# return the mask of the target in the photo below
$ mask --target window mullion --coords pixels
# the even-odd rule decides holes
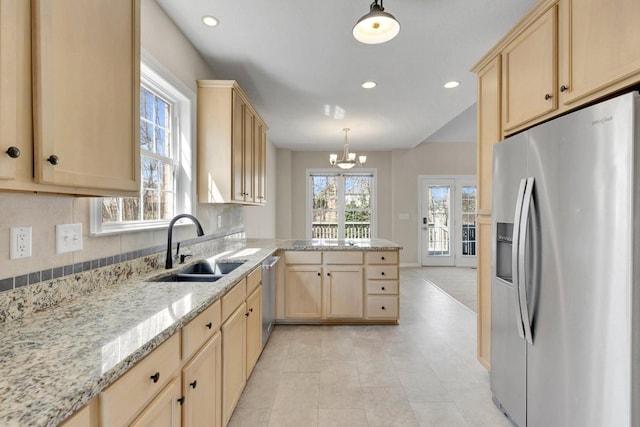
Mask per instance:
[[[345,239],[345,179],[344,175],[340,175],[336,180],[337,186],[337,192],[338,198],[337,205],[338,214],[337,212],[338,222],[338,239]]]

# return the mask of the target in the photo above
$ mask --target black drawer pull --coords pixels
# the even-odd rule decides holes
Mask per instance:
[[[384,310],[386,309],[385,306],[382,306],[381,309]]]
[[[185,397],[184,396],[178,399],[177,400],[178,403],[182,406],[185,400]]]
[[[382,273],[381,271],[381,275],[384,276],[385,274],[384,270]]]
[[[189,384],[193,389],[195,389],[197,385],[197,380],[195,380]]]
[[[156,383],[158,382],[160,377],[160,373],[158,372],[156,372],[156,373],[150,376],[150,379],[154,382],[152,383]]]
[[[212,328],[212,322],[210,322],[205,325],[208,329],[210,329]]]
[[[385,260],[385,257],[383,256],[382,255],[381,260]]]
[[[381,290],[384,291],[385,289],[384,285],[382,288],[381,286]]]

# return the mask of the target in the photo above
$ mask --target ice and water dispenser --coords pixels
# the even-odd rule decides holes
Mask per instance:
[[[509,283],[512,283],[512,255],[513,233],[513,223],[507,223],[497,222],[496,249],[496,276],[501,279]]]

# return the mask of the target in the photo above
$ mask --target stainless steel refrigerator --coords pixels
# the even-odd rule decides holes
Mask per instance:
[[[495,145],[493,161],[493,249],[491,311],[491,388],[495,402],[519,427],[588,426],[640,426],[640,230],[640,99],[636,93],[628,93],[537,126]]]

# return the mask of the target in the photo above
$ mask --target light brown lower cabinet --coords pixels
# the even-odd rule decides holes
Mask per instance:
[[[181,394],[180,376],[175,376],[169,383],[131,424],[130,427],[177,427],[181,426]]]
[[[363,267],[361,266],[333,266],[325,268],[326,292],[326,311],[325,316],[328,318],[363,318]]]
[[[221,389],[222,369],[221,346],[221,333],[217,332],[204,346],[185,366],[182,371],[183,418],[183,427],[197,427],[202,426],[219,427],[221,423]]]
[[[246,342],[245,338],[246,326],[246,303],[242,302],[236,310],[222,325],[222,380],[223,384],[222,399],[222,423],[225,427],[229,421],[246,383]]]
[[[246,304],[247,313],[246,316],[246,377],[248,378],[251,374],[262,351],[262,286],[258,286],[247,299]]]

